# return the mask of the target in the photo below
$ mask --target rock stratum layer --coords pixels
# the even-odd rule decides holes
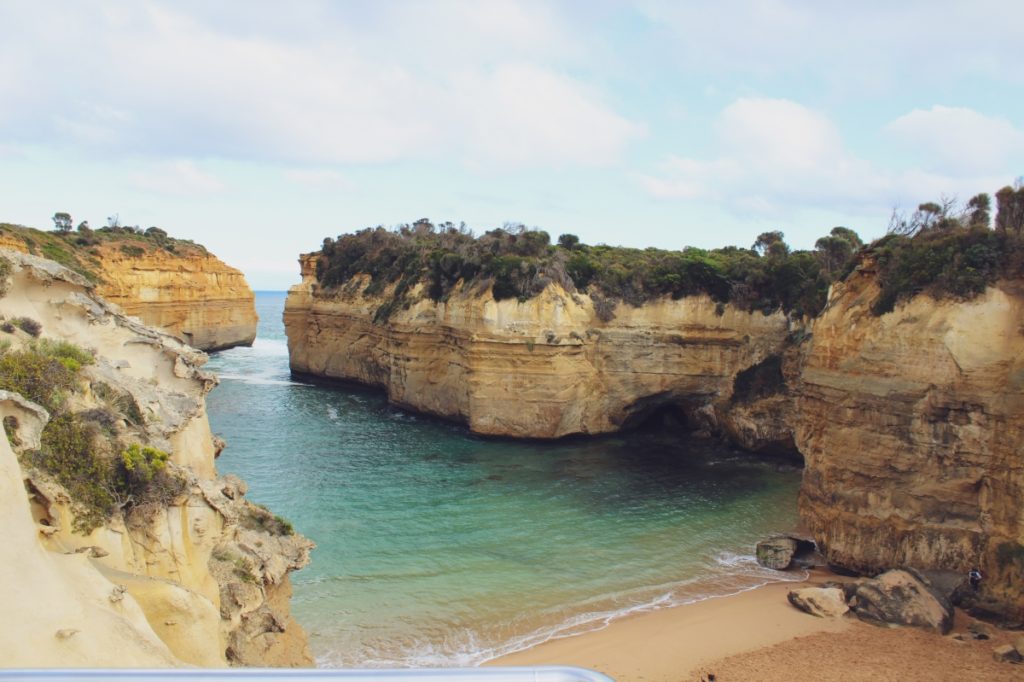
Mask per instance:
[[[120,234],[115,239],[101,240],[94,244],[73,246],[74,242],[45,233],[10,226],[0,232],[0,246],[49,256],[45,243],[41,246],[36,240],[47,236],[59,248],[71,249],[96,280],[96,293],[121,308],[125,314],[139,317],[146,324],[157,327],[202,350],[210,351],[253,344],[258,320],[254,303],[254,295],[242,272],[226,264],[201,247],[174,239],[172,251],[143,238]]]
[[[160,250],[153,250],[138,256],[131,256],[118,249],[108,246],[101,249],[102,281],[97,287],[97,293],[107,300],[119,305],[126,314],[137,316],[147,324],[161,328],[202,350],[214,350],[251,345],[255,338],[258,318],[255,311],[254,294],[240,271],[227,265],[211,254],[202,252],[179,256]]]
[[[28,317],[41,324],[43,341],[68,341],[93,352],[96,361],[80,369],[80,387],[65,400],[76,414],[99,414],[108,438],[118,442],[141,442],[171,453],[167,468],[182,485],[171,498],[139,507],[120,507],[103,523],[86,534],[75,530],[80,507],[54,477],[34,467],[31,453],[40,445],[40,435],[51,416],[43,408],[14,393],[0,391],[0,410],[12,439],[0,439],[0,522],[8,559],[0,564],[0,580],[5,616],[0,626],[0,661],[11,667],[224,665],[297,666],[312,664],[304,633],[288,612],[289,572],[308,564],[312,542],[292,532],[264,509],[244,500],[245,485],[235,477],[218,478],[213,461],[220,447],[211,434],[205,410],[205,396],[217,379],[199,368],[207,356],[172,337],[125,317],[95,295],[88,281],[54,262],[8,250],[0,251],[11,267],[0,309],[6,319]],[[38,342],[20,330],[4,333],[11,354]],[[116,403],[125,413],[111,411]]]
[[[654,301],[640,308],[619,305],[611,322],[600,321],[588,296],[568,293],[553,284],[533,299],[495,301],[488,290],[460,290],[443,303],[421,297],[408,308],[394,311],[386,322],[374,322],[378,309],[389,301],[390,289],[376,296],[362,296],[364,281],[330,292],[320,291],[315,276],[315,254],[302,258],[303,282],[290,290],[284,314],[292,372],[383,387],[392,403],[466,424],[475,433],[525,438],[556,438],[572,434],[608,433],[638,423],[662,407],[677,410],[695,429],[746,428],[742,418],[728,419],[736,375],[781,352],[790,329],[784,314],[750,313],[717,304],[706,296]]]
[[[878,318],[869,309],[878,294],[875,271],[869,261],[843,283],[836,285],[826,310],[813,322],[812,336],[804,348],[794,416],[796,443],[806,462],[800,498],[800,512],[831,563],[869,574],[900,566],[965,572],[978,565],[986,576],[974,604],[1010,623],[1024,624],[1024,356],[1024,290],[1019,282],[1001,282],[970,301],[942,300],[919,295]]]

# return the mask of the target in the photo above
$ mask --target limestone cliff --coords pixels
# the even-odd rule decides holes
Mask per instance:
[[[16,461],[6,438],[0,446],[0,528],[18,558],[2,562],[5,617],[0,625],[0,661],[12,666],[308,665],[312,662],[303,632],[288,613],[289,572],[307,565],[312,544],[264,509],[245,501],[245,486],[235,478],[218,478],[213,462],[220,445],[212,437],[205,410],[205,396],[217,380],[200,369],[206,355],[173,338],[122,315],[95,294],[88,280],[51,261],[8,250],[0,251],[10,266],[0,312],[6,320],[30,318],[42,327],[39,341],[8,323],[2,335],[6,355],[38,349],[41,342],[67,341],[91,352],[95,360],[80,368],[76,387],[59,403],[63,411],[94,421],[97,445],[139,443],[170,452],[167,468],[175,485],[145,503],[123,496],[104,522],[82,534],[82,503],[33,457],[45,424],[56,416],[15,394],[0,393],[0,413],[20,458]]]
[[[243,274],[200,247],[189,242],[162,237],[158,240],[129,232],[109,233],[93,232],[89,235],[46,233],[18,226],[4,225],[0,227],[0,246],[47,256],[70,266],[94,280],[97,294],[117,305],[128,315],[137,316],[149,325],[157,327],[202,350],[216,350],[243,345],[251,345],[256,335],[257,317],[254,304],[254,295]]]
[[[256,335],[257,316],[255,312],[254,295],[240,271],[227,265],[211,254],[197,251],[180,256],[156,249],[132,256],[109,243],[98,248],[102,265],[97,293],[108,301],[118,304],[126,314],[140,317],[146,324],[161,328],[201,350],[216,350],[242,345],[251,345]]]
[[[917,296],[878,318],[869,309],[879,292],[870,258],[846,282],[835,285],[826,310],[815,322],[802,359],[794,418],[796,442],[807,463],[800,498],[800,512],[831,563],[872,574],[898,565],[965,572],[976,564],[987,575],[975,605],[1017,625],[1024,622],[1024,453],[1024,328],[1024,293],[1019,282],[1000,282],[969,302]]]
[[[486,287],[460,287],[444,302],[434,302],[414,289],[410,305],[380,322],[377,312],[390,298],[391,288],[377,295],[363,295],[365,279],[328,291],[320,290],[316,280],[316,253],[301,258],[303,281],[290,290],[284,314],[292,372],[383,387],[392,403],[464,423],[475,433],[517,437],[544,438],[612,432],[639,422],[660,408],[675,409],[697,429],[716,430],[727,420],[736,374],[781,353],[791,330],[783,313],[746,312],[699,295],[675,300],[665,296],[639,307],[619,304],[611,321],[601,321],[589,296],[569,293],[554,283],[523,303],[514,299],[495,301]],[[789,433],[771,435],[784,442]]]

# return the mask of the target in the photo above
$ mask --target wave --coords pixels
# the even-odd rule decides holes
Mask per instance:
[[[452,632],[440,642],[423,639],[412,639],[401,644],[401,653],[396,656],[393,652],[364,648],[354,659],[352,650],[332,652],[317,658],[317,666],[327,668],[350,667],[467,667],[478,666],[506,655],[530,649],[550,641],[569,638],[603,630],[616,621],[632,615],[737,595],[776,582],[798,582],[808,579],[807,572],[783,573],[760,567],[753,556],[724,552],[714,558],[714,563],[728,571],[717,575],[646,588],[653,595],[630,604],[611,608],[586,610],[585,604],[577,604],[574,613],[551,625],[545,626],[500,642],[489,642],[486,634],[467,629]],[[616,601],[626,595],[604,595],[591,601]]]
[[[277,379],[267,376],[244,374],[224,373],[217,372],[218,379],[224,380],[237,381],[243,383],[257,385],[294,386],[307,386],[307,384],[288,379]]]

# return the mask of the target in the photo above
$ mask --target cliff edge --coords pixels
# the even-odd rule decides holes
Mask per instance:
[[[1014,626],[1024,624],[1024,461],[1020,445],[1024,442],[1024,291],[1021,280],[1000,280],[969,301],[916,295],[880,317],[870,310],[880,294],[876,262],[868,257],[846,281],[835,286],[826,309],[815,321],[802,360],[793,420],[797,445],[806,462],[799,503],[801,515],[831,563],[869,575],[902,566],[966,573],[972,567],[980,567],[986,577],[970,605]]]
[[[258,318],[255,311],[254,294],[240,271],[226,264],[202,247],[187,241],[172,239],[162,232],[137,233],[129,228],[105,228],[83,232],[56,233],[0,224],[0,246],[47,257],[65,265],[90,279],[96,286],[96,293],[108,301],[117,304],[125,314],[139,317],[146,324],[160,328],[199,349],[209,351],[253,344]]]
[[[204,398],[217,379],[200,368],[207,356],[173,337],[127,318],[96,295],[90,282],[55,262],[0,248],[0,408],[7,437],[0,446],[0,523],[11,557],[0,569],[6,616],[0,624],[0,659],[8,666],[300,666],[312,663],[304,633],[288,612],[289,573],[308,564],[312,542],[295,533],[285,521],[245,499],[246,486],[235,477],[218,477],[213,460],[223,446],[211,435]]]
[[[356,276],[344,286],[324,291],[316,281],[317,253],[301,258],[303,282],[289,291],[284,314],[291,368],[297,374],[352,381],[383,388],[394,404],[465,423],[475,433],[526,438],[556,438],[569,435],[609,433],[638,424],[660,410],[668,410],[698,430],[717,430],[726,421],[736,374],[780,353],[791,327],[784,313],[749,312],[718,303],[706,295],[677,299],[663,297],[639,307],[617,304],[613,319],[601,319],[592,297],[551,284],[527,300],[495,300],[488,287],[460,286],[440,302],[423,294],[421,283],[409,289],[407,306],[396,306],[385,320],[378,312],[394,300],[396,284],[375,293],[365,293],[370,278]]]

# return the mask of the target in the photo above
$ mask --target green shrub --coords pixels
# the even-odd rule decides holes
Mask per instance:
[[[7,293],[9,285],[8,278],[10,276],[13,269],[12,263],[7,258],[0,257],[0,297],[3,297]]]
[[[141,247],[134,245],[124,244],[120,246],[120,250],[126,255],[135,258],[141,257],[145,253],[145,249]]]
[[[799,315],[815,315],[823,305],[829,284],[847,264],[843,259],[861,244],[856,234],[846,228],[835,228],[817,252],[791,251],[779,232],[765,233],[773,242],[759,250],[734,247],[710,250],[688,248],[678,251],[585,245],[572,235],[562,235],[558,246],[551,246],[548,233],[511,225],[476,236],[447,224],[439,228],[424,220],[392,230],[379,227],[324,240],[317,266],[317,279],[326,290],[350,286],[355,275],[370,275],[363,295],[380,295],[390,283],[403,282],[403,294],[377,308],[375,321],[386,321],[395,310],[410,303],[405,292],[418,282],[426,283],[426,294],[434,301],[444,301],[458,285],[487,284],[495,300],[533,298],[554,281],[571,293],[580,290],[603,302],[598,315],[609,320],[618,301],[637,306],[660,296],[679,298],[705,293],[718,302],[732,304],[746,310],[782,310]]]
[[[95,358],[92,352],[83,349],[69,342],[61,340],[42,339],[30,345],[31,350],[46,357],[56,359],[72,372],[77,372],[81,367],[95,363]]]
[[[35,338],[41,334],[42,326],[39,322],[31,318],[25,317],[19,317],[12,320],[13,323],[29,335]]]
[[[262,530],[273,535],[280,535],[289,536],[295,533],[293,525],[285,518],[274,514],[263,505],[252,503],[246,507],[246,511],[242,518],[243,525],[248,528]]]
[[[121,452],[120,458],[125,474],[125,479],[129,486],[129,490],[142,488],[149,484],[159,473],[165,470],[168,460],[168,453],[150,446],[141,446],[137,444],[133,444]]]
[[[4,321],[3,323],[0,323],[0,330],[6,333],[11,334],[15,333],[16,327],[12,322],[8,321]]]
[[[29,350],[7,352],[0,355],[0,389],[11,391],[22,395],[29,400],[39,404],[53,414],[62,406],[67,393],[73,391],[77,384],[76,372],[57,359]]]
[[[891,311],[899,301],[924,293],[936,298],[949,297],[968,299],[981,293],[1003,273],[1005,251],[998,235],[985,226],[922,232],[914,236],[892,235],[877,242],[870,247],[876,259],[879,274],[880,294],[872,305],[873,314],[880,315]]]
[[[97,452],[95,446],[96,430],[73,414],[61,414],[51,419],[42,432],[42,449],[34,455],[33,463],[53,476],[69,492],[75,513],[75,530],[86,534],[100,525],[109,517],[115,506],[116,482],[113,469]]]

